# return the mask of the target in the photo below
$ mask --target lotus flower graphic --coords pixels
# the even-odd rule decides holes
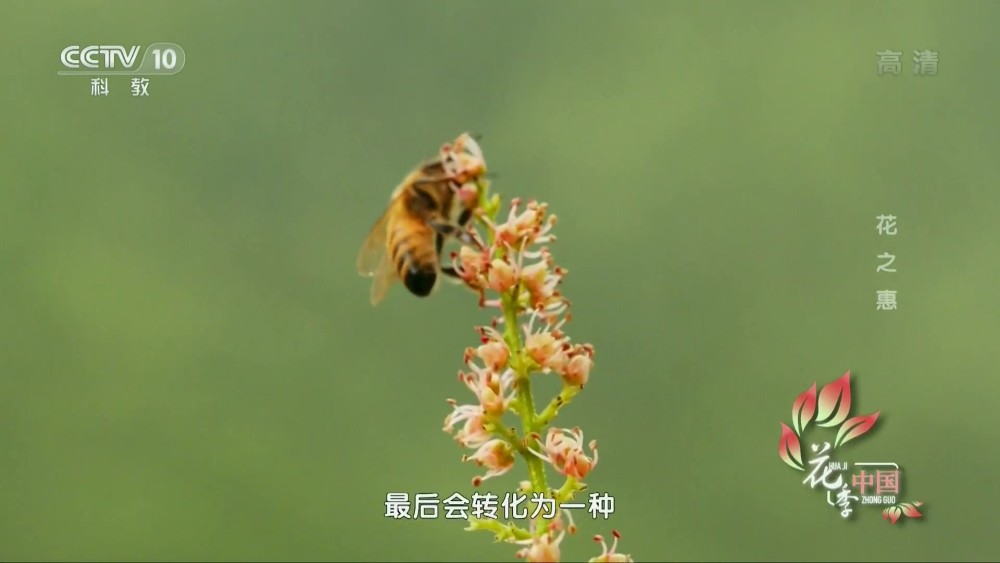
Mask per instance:
[[[819,427],[836,428],[837,432],[833,447],[837,448],[871,431],[880,416],[880,410],[867,415],[850,417],[852,402],[850,370],[843,375],[827,384],[817,393],[816,383],[796,397],[792,406],[792,426],[782,422],[778,453],[781,460],[791,467],[799,471],[806,471],[806,465],[803,458],[801,440],[804,430],[812,423]],[[924,516],[916,507],[922,506],[923,502],[905,502],[883,509],[883,518],[894,524],[903,516],[917,518]]]

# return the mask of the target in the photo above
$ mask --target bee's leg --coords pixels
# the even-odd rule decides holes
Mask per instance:
[[[473,237],[471,233],[461,228],[449,223],[432,220],[428,223],[438,234],[444,237],[454,237],[464,244],[481,247],[482,245]]]
[[[458,224],[462,226],[467,225],[473,216],[473,210],[470,208],[465,208],[461,213],[458,219]]]
[[[445,266],[443,263],[439,265],[441,273],[448,277],[448,281],[457,282],[461,283],[461,276],[453,266]],[[438,255],[440,256],[443,247],[444,235],[439,232],[435,238],[436,247]]]
[[[441,241],[442,237],[457,236],[458,229],[459,228],[452,224],[432,219],[428,223],[431,228],[439,235],[437,240]]]
[[[458,240],[467,245],[475,246],[481,249],[484,247],[469,231],[463,230],[457,230],[456,235],[455,235]]]
[[[448,280],[452,282],[460,283],[463,277],[459,274],[454,266],[447,266],[442,263],[440,266],[440,270],[443,275],[447,276]],[[442,239],[441,235],[438,235],[438,240],[441,241]],[[440,244],[439,246],[439,255],[440,253]]]

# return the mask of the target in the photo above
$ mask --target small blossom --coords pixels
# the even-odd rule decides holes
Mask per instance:
[[[507,345],[502,341],[492,340],[480,346],[476,350],[476,354],[485,364],[490,369],[495,372],[503,370],[509,359],[509,351]]]
[[[492,261],[487,278],[488,282],[488,287],[492,290],[501,293],[505,292],[512,288],[517,281],[514,270],[507,261],[497,258]]]
[[[540,365],[544,365],[547,361],[561,349],[560,344],[550,332],[542,332],[528,335],[525,342],[525,350],[531,359]]]
[[[456,270],[464,282],[475,289],[481,288],[485,286],[481,279],[488,267],[488,262],[486,255],[482,252],[469,245],[462,245],[455,259],[455,266]]]
[[[498,375],[490,370],[471,365],[473,371],[466,373],[460,372],[458,376],[477,397],[484,411],[488,416],[497,417],[503,414],[512,398],[510,391],[514,376],[513,370],[507,370],[502,374]]]
[[[479,327],[478,330],[481,335],[481,339],[484,344],[491,342],[498,342],[506,344],[503,336],[495,327],[496,320],[494,320],[494,326],[487,326]]]
[[[522,558],[531,563],[559,563],[561,556],[560,545],[565,536],[565,530],[561,531],[557,537],[554,529],[559,527],[555,524],[549,531],[526,540],[522,540],[514,543],[527,546],[520,550],[514,555],[518,558]]]
[[[633,561],[630,555],[620,553],[616,553],[618,542],[622,535],[616,530],[612,531],[614,539],[610,549],[606,544],[603,537],[599,535],[594,536],[594,540],[602,545],[602,554],[596,557],[589,559],[587,563],[632,563]]]
[[[529,295],[531,306],[535,309],[545,309],[561,303],[562,299],[556,288],[561,283],[566,271],[560,267],[555,266],[551,254],[544,247],[538,254],[539,261],[520,268],[520,280]],[[527,251],[520,256],[527,256]]]
[[[485,414],[481,412],[475,416],[466,419],[465,425],[456,435],[456,439],[463,447],[477,447],[491,439],[491,435],[486,429],[486,423]]]
[[[463,428],[455,434],[455,440],[464,447],[477,448],[493,437],[486,429],[486,415],[481,405],[457,405],[453,399],[448,401],[455,409],[445,418],[444,432],[452,433],[455,425],[464,422]]]
[[[487,468],[487,474],[473,478],[473,485],[478,487],[485,480],[505,474],[513,467],[515,460],[511,446],[505,441],[501,439],[493,439],[481,445],[473,455],[463,456],[463,461],[473,461],[476,465]]]
[[[511,202],[509,215],[506,221],[495,226],[495,236],[497,241],[508,246],[516,246],[523,239],[534,232],[537,227],[537,214],[536,209],[530,208],[519,214],[518,209],[521,202],[519,198],[514,198]]]
[[[562,372],[563,379],[567,384],[581,387],[585,386],[589,378],[589,374],[593,366],[592,349],[589,345],[577,345],[567,354],[570,358]]]
[[[555,240],[550,231],[557,221],[555,216],[546,216],[548,204],[529,201],[524,211],[519,213],[520,199],[514,198],[511,203],[509,215],[506,221],[494,226],[495,235],[498,242],[510,247],[519,247],[526,244],[543,244]]]
[[[562,333],[562,327],[568,321],[567,317],[559,318],[559,315],[568,302],[559,307],[554,306],[546,307],[534,307],[528,317],[528,320],[523,327],[526,337],[536,332],[543,332],[547,330],[551,332],[555,338],[561,340],[565,345],[565,334]],[[540,326],[536,327],[539,322],[544,323]]]
[[[559,473],[577,480],[583,480],[598,463],[598,451],[594,439],[590,442],[589,447],[593,453],[593,460],[586,455],[583,448],[583,434],[581,428],[577,427],[571,430],[550,428],[547,434],[544,445],[544,454],[532,451],[540,458],[550,463]]]
[[[462,185],[474,180],[486,172],[486,166],[483,153],[477,142],[469,134],[463,134],[452,144],[444,144],[439,151],[441,162],[446,173],[453,177],[458,184]]]
[[[558,323],[550,330],[541,330],[533,332],[535,319],[540,316],[534,310],[528,323],[524,326],[526,334],[524,348],[527,355],[545,372],[554,371],[561,372],[569,359],[566,350],[569,346],[568,340],[558,327],[562,326]]]
[[[548,275],[548,264],[544,261],[540,261],[523,268],[520,273],[520,277],[527,290],[534,296],[543,292],[546,278]]]

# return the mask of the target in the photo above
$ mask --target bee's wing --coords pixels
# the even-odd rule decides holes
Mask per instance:
[[[376,306],[383,300],[392,284],[397,278],[387,254],[383,254],[383,259],[376,268],[373,278],[370,294],[370,299],[372,306]]]
[[[356,266],[360,275],[373,278],[372,283],[370,297],[373,306],[378,304],[385,296],[396,278],[386,245],[388,221],[391,211],[391,207],[376,221],[359,250]]]
[[[373,277],[386,258],[386,245],[389,211],[387,210],[375,223],[369,232],[359,250],[357,257],[356,266],[359,274],[366,277]]]

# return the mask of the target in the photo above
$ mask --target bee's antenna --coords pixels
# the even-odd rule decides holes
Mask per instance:
[[[478,142],[482,140],[484,134],[480,133],[470,133],[470,137],[471,137],[476,141]]]

